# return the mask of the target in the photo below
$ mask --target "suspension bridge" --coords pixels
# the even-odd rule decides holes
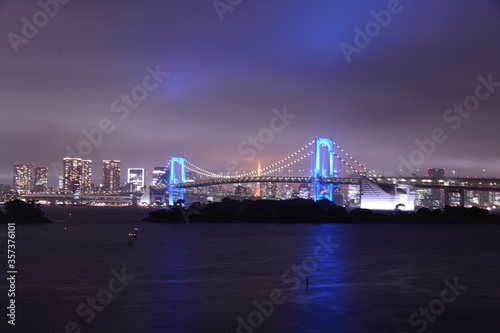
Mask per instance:
[[[313,188],[313,196],[314,200],[326,199],[333,200],[333,189],[340,184],[359,184],[359,178],[340,177],[339,162],[342,162],[344,167],[356,174],[362,174],[367,172],[365,167],[341,148],[331,139],[316,137],[313,141],[277,162],[273,163],[266,167],[236,175],[226,175],[214,173],[199,167],[182,157],[172,157],[169,162],[169,168],[170,172],[168,180],[169,198],[169,204],[173,205],[176,200],[184,200],[184,189],[189,188],[214,185],[248,183],[309,183]],[[186,177],[186,169],[204,178],[195,181],[187,182]],[[297,174],[293,176],[289,175],[291,166],[299,166],[303,167],[294,168]]]
[[[230,184],[255,183],[260,191],[260,183],[291,183],[310,184],[312,191],[311,197],[315,200],[326,199],[333,201],[334,189],[340,185],[360,185],[361,207],[373,209],[392,209],[397,205],[402,204],[409,210],[413,210],[414,204],[414,196],[410,194],[410,187],[416,188],[420,187],[445,189],[445,202],[451,193],[458,193],[461,197],[461,204],[465,197],[465,190],[479,190],[500,191],[500,179],[486,179],[480,180],[467,178],[435,179],[412,177],[382,178],[370,174],[365,166],[339,146],[331,139],[318,137],[296,151],[278,161],[263,168],[259,167],[255,170],[238,174],[226,174],[210,172],[194,164],[183,157],[172,157],[169,162],[169,176],[166,184],[169,194],[169,205],[173,205],[178,200],[184,200],[184,193],[185,189],[207,186]],[[196,179],[187,181],[186,176],[186,171],[190,171],[197,175]]]

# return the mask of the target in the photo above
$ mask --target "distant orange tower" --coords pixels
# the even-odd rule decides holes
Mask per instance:
[[[260,182],[256,183],[255,197],[260,197],[261,195]],[[261,165],[260,160],[258,163],[257,176],[261,177]]]

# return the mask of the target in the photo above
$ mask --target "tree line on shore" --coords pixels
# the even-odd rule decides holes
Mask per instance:
[[[165,209],[151,211],[145,220],[161,222],[187,222],[186,220],[197,222],[219,221],[223,222],[227,221],[280,222],[305,222],[309,221],[328,222],[421,222],[431,221],[462,222],[482,222],[486,219],[490,222],[499,221],[500,216],[490,214],[488,210],[476,207],[468,208],[447,206],[443,209],[430,210],[429,208],[421,208],[414,212],[404,212],[397,209],[391,212],[379,212],[361,208],[356,208],[349,211],[344,207],[327,200],[316,201],[298,198],[289,200],[253,200],[247,199],[241,201],[225,198],[220,202],[214,202],[203,204],[196,202],[186,209],[179,205]]]
[[[45,217],[40,204],[33,201],[26,202],[21,200],[14,200],[5,203],[2,211],[0,208],[0,222],[8,223],[9,222],[23,222],[27,223],[34,222],[52,222]]]

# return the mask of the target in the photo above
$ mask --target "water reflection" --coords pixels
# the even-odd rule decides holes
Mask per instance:
[[[408,322],[408,317],[421,306],[425,306],[440,293],[445,278],[459,277],[461,282],[470,286],[425,332],[489,331],[496,323],[496,310],[500,305],[496,279],[500,274],[499,230],[490,226],[404,225],[234,224],[160,224],[140,222],[143,213],[128,211],[124,214],[105,214],[98,218],[74,212],[71,227],[64,232],[59,224],[36,226],[19,226],[19,264],[23,269],[19,279],[19,331],[61,332],[69,320],[77,321],[85,332],[237,332],[239,325],[241,332],[385,332],[417,331]],[[77,305],[106,286],[111,276],[111,270],[126,267],[136,278],[88,325],[74,312]],[[133,246],[127,246],[128,232],[137,226],[141,231]],[[330,254],[318,240],[318,236],[326,243],[338,244]],[[300,276],[309,275],[309,287]],[[325,260],[316,259],[329,253]],[[284,291],[284,295],[277,295],[276,290]]]

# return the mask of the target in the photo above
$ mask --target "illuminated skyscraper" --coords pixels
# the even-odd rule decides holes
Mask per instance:
[[[47,192],[48,178],[48,168],[46,167],[36,167],[35,169],[34,188],[34,192],[39,193],[43,193]]]
[[[32,191],[34,187],[34,164],[18,164],[14,164],[13,185],[14,189],[20,192],[28,193]]]
[[[309,199],[310,195],[310,185],[308,184],[303,184],[299,185],[299,197],[305,199]]]
[[[93,192],[92,185],[92,161],[90,160],[82,160],[82,192],[84,193],[88,193]]]
[[[103,191],[111,193],[120,191],[121,160],[103,160],[103,166],[102,185]]]
[[[166,167],[154,167],[152,173],[152,179],[151,186],[157,186],[159,185],[161,180],[165,175],[166,171]]]
[[[63,159],[63,168],[62,191],[66,193],[87,193],[91,192],[91,176],[92,178],[91,166],[92,160],[83,160],[80,158],[73,158],[67,157]]]
[[[60,172],[58,176],[58,189],[59,191],[63,191],[64,185],[64,183],[63,172]]]
[[[139,191],[143,190],[145,183],[145,169],[143,168],[129,168],[128,171],[127,183],[130,184],[132,192],[133,191]]]

